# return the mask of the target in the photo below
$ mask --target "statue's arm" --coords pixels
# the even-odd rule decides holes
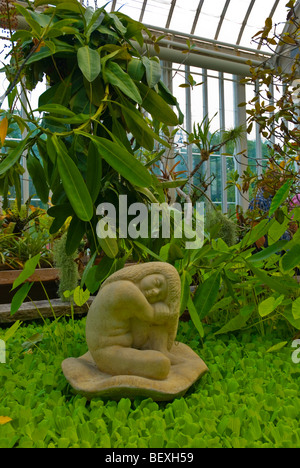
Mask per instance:
[[[154,318],[154,310],[140,290],[132,281],[122,280],[110,284],[104,287],[103,291],[105,294],[107,301],[111,304],[111,308],[116,311],[118,315],[124,315],[124,318],[135,317],[141,320],[149,322],[153,322]]]

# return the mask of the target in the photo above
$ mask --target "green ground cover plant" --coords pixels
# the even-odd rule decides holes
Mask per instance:
[[[278,323],[276,330],[263,336],[254,329],[243,332],[215,335],[216,327],[205,325],[205,341],[201,339],[189,322],[179,322],[178,340],[186,342],[202,357],[209,367],[209,372],[188,390],[185,396],[170,402],[155,402],[150,399],[137,398],[133,401],[123,398],[120,402],[98,399],[89,402],[79,395],[74,396],[61,371],[61,361],[68,356],[78,356],[86,351],[84,330],[85,318],[73,322],[65,319],[53,322],[21,324],[7,341],[6,363],[0,364],[0,447],[57,448],[93,447],[106,448],[249,448],[263,448],[300,447],[300,430],[299,426],[300,406],[299,390],[300,378],[300,365],[293,362],[292,333],[285,322]],[[9,336],[9,331],[2,329],[0,337]],[[287,346],[281,346],[284,339]]]

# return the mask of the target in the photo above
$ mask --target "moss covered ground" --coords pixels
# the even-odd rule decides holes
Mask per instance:
[[[263,336],[255,330],[235,334],[215,335],[212,328],[207,325],[205,337],[202,341],[191,329],[188,322],[180,322],[178,339],[188,344],[199,354],[209,367],[209,373],[191,387],[184,397],[168,402],[158,402],[140,398],[133,401],[123,398],[118,402],[98,399],[88,402],[85,398],[73,394],[61,371],[61,362],[67,356],[78,356],[86,352],[84,332],[85,318],[73,321],[22,324],[7,343],[6,363],[0,363],[0,447],[57,448],[89,447],[110,448],[261,448],[300,447],[300,400],[299,396],[300,376],[300,365],[292,361],[292,335],[284,328]],[[270,348],[284,340],[288,341],[283,348],[270,352]]]

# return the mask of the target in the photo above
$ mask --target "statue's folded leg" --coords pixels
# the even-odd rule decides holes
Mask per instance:
[[[95,351],[91,353],[94,360],[100,371],[112,375],[132,375],[139,376],[151,379],[156,379],[161,380],[167,378],[169,373],[171,364],[169,359],[165,355],[158,351],[150,350],[142,350],[114,345],[103,348],[99,348]]]

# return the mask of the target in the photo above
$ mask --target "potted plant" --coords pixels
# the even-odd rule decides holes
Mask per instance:
[[[1,273],[0,278],[1,303],[10,303],[12,296],[10,291],[13,284],[24,268],[25,262],[39,254],[40,258],[37,270],[30,276],[29,281],[36,284],[32,291],[32,298],[37,299],[42,296],[40,282],[42,281],[51,298],[56,296],[58,274],[58,270],[53,267],[53,259],[51,247],[53,240],[49,233],[47,226],[48,215],[44,210],[30,205],[30,199],[27,203],[18,208],[16,203],[6,209],[0,219],[0,244],[1,248],[0,257],[0,269]]]

